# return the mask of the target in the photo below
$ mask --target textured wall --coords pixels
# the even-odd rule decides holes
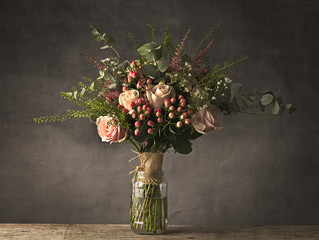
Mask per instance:
[[[86,53],[94,57],[106,57],[108,52],[99,51],[99,45],[90,37],[89,26],[93,25],[117,38],[117,47],[122,57],[131,59],[135,57],[127,32],[134,32],[141,43],[148,40],[145,28],[145,23],[151,23],[159,30],[168,24],[177,39],[181,39],[189,26],[194,27],[191,36],[187,42],[187,48],[193,48],[211,25],[221,21],[222,27],[214,36],[215,42],[210,52],[212,63],[220,63],[245,54],[250,57],[248,62],[234,68],[233,80],[244,83],[246,87],[271,88],[298,107],[298,111],[292,116],[280,118],[264,118],[245,115],[225,117],[223,123],[224,129],[196,140],[193,144],[194,151],[189,155],[185,156],[170,152],[166,154],[164,168],[169,185],[169,222],[176,224],[319,224],[319,214],[318,107],[317,103],[318,79],[318,18],[319,2],[315,0],[258,1],[254,0],[198,1],[129,1],[119,0],[115,1],[12,0],[0,2],[0,71],[1,75],[0,96],[0,222],[100,223],[128,223],[130,181],[128,160],[134,156],[128,144],[115,144],[111,146],[100,141],[94,126],[83,120],[43,125],[32,124],[33,116],[61,113],[65,109],[74,105],[59,98],[59,91],[70,89],[83,76],[96,77],[97,73],[92,65],[85,59],[80,57],[78,53]]]

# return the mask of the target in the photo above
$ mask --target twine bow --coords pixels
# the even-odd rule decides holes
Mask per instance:
[[[162,162],[164,153],[160,152],[153,153],[147,152],[140,153],[136,152],[135,153],[139,154],[132,159],[128,161],[130,162],[139,157],[141,162],[141,164],[131,171],[130,170],[130,174],[134,173],[134,175],[132,181],[134,183],[136,179],[137,174],[140,172],[144,172],[142,177],[137,177],[139,178],[137,179],[145,184],[151,184],[158,185],[161,181]]]

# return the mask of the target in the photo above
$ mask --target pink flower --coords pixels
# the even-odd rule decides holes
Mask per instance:
[[[129,110],[129,111],[132,110],[131,104],[132,102],[136,103],[138,99],[139,93],[137,90],[133,89],[121,93],[119,97],[119,101],[120,105],[121,105],[125,108]]]
[[[122,142],[125,140],[126,136],[126,130],[120,127],[118,123],[114,118],[107,116],[102,116],[98,118],[96,122],[98,133],[102,140],[102,142],[108,142],[112,143],[117,142]]]
[[[149,101],[151,105],[151,107],[156,108],[161,108],[163,105],[165,100],[175,96],[175,91],[172,86],[167,85],[162,82],[161,81],[158,85],[151,87],[153,86],[148,87],[146,92],[147,98]]]
[[[191,120],[192,124],[194,127],[199,133],[206,134],[214,130],[220,129],[221,127],[221,110],[215,105],[208,105],[207,107],[197,112],[192,116]]]

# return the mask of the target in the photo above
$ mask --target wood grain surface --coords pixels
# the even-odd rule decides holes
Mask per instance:
[[[169,226],[167,233],[163,235],[137,235],[131,231],[129,225],[101,224],[0,224],[0,240],[68,240],[85,240],[132,239],[154,239],[158,240],[167,239],[173,240],[186,239],[200,239],[204,240],[211,239],[223,239],[228,240],[232,239],[247,240],[263,239],[278,240],[295,239],[302,240],[307,239],[319,240],[319,226],[236,226]]]

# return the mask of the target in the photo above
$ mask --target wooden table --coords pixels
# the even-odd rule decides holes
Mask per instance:
[[[129,240],[140,239],[156,239],[160,240],[165,239],[176,240],[199,239],[206,240],[210,239],[241,240],[246,240],[265,239],[274,240],[295,239],[302,240],[306,239],[319,240],[319,226],[302,226],[298,225],[294,226],[169,226],[167,234],[154,236],[140,235],[134,234],[130,229],[129,225],[101,224],[0,224],[0,240],[57,240],[80,240],[125,239]]]

